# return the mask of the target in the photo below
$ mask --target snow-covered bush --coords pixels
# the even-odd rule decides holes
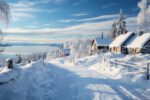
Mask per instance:
[[[21,64],[20,63],[24,64],[29,63],[33,61],[36,61],[42,59],[40,60],[45,60],[47,56],[47,53],[45,52],[35,52],[37,53],[33,53],[28,55],[16,55],[16,58],[14,58],[14,62],[17,64]]]
[[[91,41],[92,43],[91,39],[77,39],[75,40],[73,41],[75,42],[70,43],[70,47],[69,47],[71,51],[70,52],[70,57],[74,59],[84,57],[89,55],[89,50],[91,46]]]
[[[16,55],[16,63],[19,64],[22,62],[22,58],[21,55]]]

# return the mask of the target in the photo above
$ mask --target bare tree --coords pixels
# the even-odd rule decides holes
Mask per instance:
[[[6,26],[8,26],[10,13],[10,8],[9,4],[4,1],[5,0],[0,0],[0,22],[2,23]],[[4,36],[4,35],[0,29],[0,45],[2,40],[3,40]],[[4,46],[0,46],[0,53],[3,52],[4,48]]]

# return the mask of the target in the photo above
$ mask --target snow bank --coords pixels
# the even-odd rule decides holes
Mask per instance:
[[[54,70],[53,65],[48,65],[45,63],[41,61],[37,61],[39,62],[34,62],[30,64],[24,65],[26,66],[21,66],[18,68],[11,70],[5,69],[4,72],[0,73],[0,82],[7,81],[13,78],[15,78],[16,79],[12,81],[0,86],[0,90],[4,90],[2,91],[0,91],[0,100],[50,100],[58,96],[56,96],[58,92],[57,88],[60,86],[60,82],[58,82],[61,77],[60,72],[56,72],[59,71],[55,69]]]
[[[0,73],[0,83],[10,82],[9,81],[16,78],[18,74],[16,70],[14,69],[8,69],[5,67]]]
[[[58,60],[58,59],[53,60],[54,63],[63,65],[66,70],[69,70],[74,73],[80,76],[80,78],[75,83],[73,80],[72,85],[74,86],[78,85],[77,89],[71,91],[77,91],[77,100],[88,100],[86,96],[92,99],[90,99],[89,100],[97,100],[114,99],[118,99],[116,100],[123,99],[127,100],[129,99],[133,100],[135,99],[137,100],[144,99],[146,100],[150,98],[149,96],[150,92],[150,85],[149,87],[150,81],[146,80],[146,76],[145,72],[146,72],[145,68],[142,68],[148,63],[150,59],[150,55],[146,54],[147,55],[140,54],[134,55],[130,55],[116,54],[108,52],[108,53],[99,54],[78,59],[75,59],[74,63],[70,62],[69,61],[68,63],[66,58],[64,59],[62,58]],[[87,91],[83,91],[85,87],[86,87]],[[74,93],[73,97],[76,97],[76,93]],[[91,93],[93,93],[92,98],[91,97]],[[89,95],[85,93],[89,92]],[[116,58],[117,60],[117,66],[116,63]],[[74,78],[71,79],[75,80]]]

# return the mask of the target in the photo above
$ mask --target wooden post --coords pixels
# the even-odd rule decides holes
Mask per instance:
[[[149,80],[149,62],[147,65],[147,80]]]
[[[6,61],[6,65],[8,69],[13,69],[13,60],[11,59],[7,59]]]
[[[104,62],[106,61],[105,58],[103,58]]]
[[[116,68],[117,66],[117,59],[115,60],[116,62]]]

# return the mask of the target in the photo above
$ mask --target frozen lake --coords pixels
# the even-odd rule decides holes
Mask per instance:
[[[20,45],[16,44],[18,45],[6,46],[4,50],[4,51],[1,56],[2,58],[2,56],[5,57],[10,57],[11,56],[12,57],[16,55],[17,54],[21,54],[26,55],[38,52],[44,52],[51,53],[53,51],[59,50],[60,49],[60,45],[56,44],[57,45],[53,44],[21,44],[23,45],[19,44]]]

